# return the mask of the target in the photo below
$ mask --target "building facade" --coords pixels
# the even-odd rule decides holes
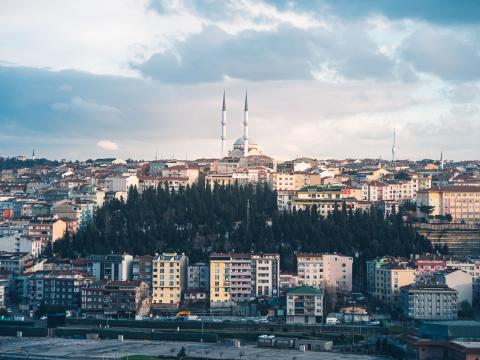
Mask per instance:
[[[288,291],[286,297],[287,304],[286,309],[286,320],[287,324],[313,324],[322,323],[323,319],[323,290],[304,285],[302,286]]]
[[[401,299],[400,303],[402,312],[406,317],[417,320],[457,320],[457,291],[445,285],[440,285],[412,284],[401,288]]]
[[[152,300],[152,304],[163,304],[178,305],[182,299],[182,295],[187,286],[188,257],[183,254],[171,253],[165,253],[161,254],[157,254],[153,259],[153,279]]]

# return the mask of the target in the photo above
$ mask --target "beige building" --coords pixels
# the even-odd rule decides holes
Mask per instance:
[[[414,283],[416,270],[405,265],[392,264],[388,263],[385,265],[375,269],[375,285],[373,295],[378,299],[389,304],[397,304],[400,300],[400,288]]]
[[[287,300],[286,309],[286,320],[287,324],[313,324],[322,323],[323,319],[323,290],[303,285],[304,286],[289,290],[286,296]]]
[[[31,221],[28,225],[28,237],[33,241],[38,241],[42,243],[44,248],[46,247],[48,243],[53,243],[63,237],[66,231],[67,226],[65,221],[58,219],[46,219],[44,220],[37,220]]]
[[[288,210],[306,210],[316,205],[319,214],[325,217],[336,209],[341,209],[344,203],[346,206],[347,210],[355,210],[357,206],[357,200],[349,196],[351,196],[348,192],[344,192],[344,186],[306,186],[298,191],[296,196],[291,199]]]
[[[182,295],[187,286],[188,257],[183,254],[171,253],[165,253],[161,254],[157,254],[153,259],[152,265],[153,275],[152,304],[174,304],[178,305],[182,298]]]
[[[448,186],[444,187],[437,187],[419,191],[417,195],[417,217],[429,219],[429,214],[423,211],[422,206],[429,206],[434,208],[430,215],[434,217],[450,215],[453,222],[480,223],[480,187],[474,186]]]
[[[319,186],[321,183],[321,178],[320,174],[311,173],[305,172],[280,172],[272,174],[272,190],[298,190],[306,186]]]
[[[210,301],[212,305],[233,302],[238,302],[247,301],[254,297],[275,297],[279,295],[280,277],[279,278],[280,258],[278,254],[249,254],[233,253],[229,254],[215,253],[210,256]]]
[[[351,292],[352,288],[352,272],[353,258],[351,257],[335,254],[301,254],[297,256],[297,265],[298,281],[299,285],[307,285],[316,288],[324,288],[332,291],[347,292]]]

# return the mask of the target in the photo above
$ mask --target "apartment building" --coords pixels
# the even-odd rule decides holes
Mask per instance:
[[[250,254],[231,254],[229,266],[230,274],[230,296],[231,300],[236,302],[247,301],[253,296],[253,288],[252,267],[251,257]]]
[[[178,306],[182,298],[182,295],[187,286],[187,280],[188,258],[185,254],[171,253],[164,253],[162,254],[157,254],[153,259],[153,279],[152,300],[152,304],[168,304]]]
[[[341,209],[344,204],[348,210],[355,210],[358,202],[355,198],[347,198],[343,191],[343,186],[308,186],[301,189],[297,192],[296,196],[291,199],[289,206],[290,212],[294,209],[299,210],[305,210],[316,206],[317,210],[320,215],[325,217],[336,209]]]
[[[286,292],[290,290],[291,289],[298,287],[298,275],[296,274],[281,272],[279,278],[280,289],[281,295],[286,295]]]
[[[66,231],[67,225],[63,220],[59,219],[39,219],[30,221],[28,225],[28,236],[33,240],[41,241],[44,245],[44,247],[49,243],[53,243],[63,237]]]
[[[275,297],[279,295],[279,270],[280,258],[278,254],[212,254],[210,257],[210,299],[211,303],[222,303],[248,301],[253,297]]]
[[[421,283],[431,283],[434,279],[434,274],[436,273],[445,271],[447,267],[446,263],[443,259],[439,259],[434,256],[429,255],[423,256],[415,260],[416,274],[416,282]]]
[[[139,181],[138,177],[136,175],[124,174],[126,175],[113,176],[105,178],[105,183],[108,191],[113,192],[128,192],[130,187],[138,187]]]
[[[287,324],[313,324],[322,323],[323,319],[323,297],[324,295],[323,290],[304,285],[302,286],[288,291],[286,297],[286,320]]]
[[[352,272],[353,258],[337,254],[300,254],[296,256],[297,262],[298,284],[303,285],[307,285],[316,288],[323,288],[329,291],[351,292],[352,286]]]
[[[341,292],[352,292],[352,272],[353,258],[336,254],[323,254],[323,272],[324,288],[328,290],[330,289]]]
[[[10,272],[14,274],[20,274],[27,270],[28,268],[32,266],[33,262],[32,254],[24,252],[0,252],[0,271]]]
[[[472,277],[473,287],[473,297],[474,301],[478,301],[480,297],[480,259],[450,259],[446,261],[447,270],[452,270],[457,269],[463,271]]]
[[[87,272],[93,276],[97,280],[123,281],[132,280],[132,274],[133,256],[126,254],[109,254],[107,255],[90,255],[86,258],[87,262]]]
[[[428,221],[430,217],[451,215],[453,222],[476,223],[480,223],[480,187],[476,186],[442,186],[419,191],[417,195],[417,217],[424,218]],[[433,211],[429,214],[424,212],[424,206],[432,207]]]
[[[219,254],[215,253],[210,255],[210,300],[211,304],[218,303],[227,303],[231,301],[231,297],[230,288],[231,284],[230,279],[230,270],[231,258],[229,254]]]
[[[254,292],[255,297],[275,297],[279,295],[280,256],[277,254],[251,254],[252,275]]]
[[[116,281],[102,280],[93,282],[85,286],[81,290],[81,307],[83,312],[93,314],[101,314],[105,316],[121,316],[148,315],[150,308],[149,286],[141,281]]]
[[[11,231],[13,232],[0,234],[0,251],[13,252],[24,252],[32,254],[32,256],[37,257],[42,253],[44,246],[42,241],[37,239],[32,239],[24,235],[20,232],[16,231]]]
[[[417,320],[457,320],[457,291],[448,287],[447,285],[417,284],[411,284],[401,288],[400,301],[401,310],[406,317]]]
[[[435,284],[444,285],[448,286],[448,287],[457,291],[457,304],[460,305],[464,300],[471,304],[473,303],[473,280],[472,276],[461,270],[455,269],[443,271],[434,275],[435,280]]]
[[[196,289],[200,289],[208,291],[210,286],[210,268],[209,264],[203,263],[197,263],[188,266],[188,278],[187,287],[192,290]]]
[[[400,289],[403,287],[414,283],[416,270],[406,265],[388,263],[376,269],[375,270],[375,288],[373,294],[376,298],[388,304],[397,304],[400,300]]]
[[[397,257],[392,257],[388,256],[386,257],[382,257],[367,261],[366,262],[367,287],[367,292],[372,295],[374,295],[376,287],[376,270],[388,264],[401,265],[408,265],[409,261],[405,259]]]
[[[153,269],[153,256],[149,255],[142,256],[134,256],[132,263],[132,280],[145,282],[149,287],[151,289],[153,285],[153,275],[152,277]]]
[[[80,292],[81,288],[94,281],[94,277],[74,271],[55,271],[49,272],[39,271],[30,275],[28,279],[28,293],[30,305],[36,308],[43,304],[50,306],[60,306],[69,309],[79,308],[80,304]]]
[[[286,190],[295,191],[307,186],[317,186],[321,185],[321,178],[320,174],[315,173],[301,172],[276,172],[272,174],[272,189],[277,191],[282,190]]]

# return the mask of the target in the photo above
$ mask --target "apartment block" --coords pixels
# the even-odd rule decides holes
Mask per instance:
[[[287,324],[313,324],[322,323],[323,319],[323,297],[324,295],[323,290],[304,285],[302,286],[288,291],[286,297],[287,304],[286,309],[286,320]]]
[[[192,290],[196,289],[200,289],[208,291],[210,286],[210,268],[209,264],[203,263],[197,263],[188,266],[188,280],[187,287]]]
[[[80,291],[82,287],[94,281],[93,277],[74,271],[63,271],[45,272],[42,271],[31,274],[28,280],[28,293],[30,305],[36,308],[42,304],[50,306],[61,306],[71,310],[80,306]]]
[[[280,256],[277,254],[251,254],[252,276],[252,283],[254,290],[254,295],[257,297],[275,297],[279,295]]]
[[[457,291],[457,304],[460,305],[464,300],[471,304],[473,303],[473,280],[472,276],[461,270],[452,269],[441,272],[434,275],[435,280],[435,284],[448,286],[448,287]]]
[[[153,271],[153,256],[149,255],[145,255],[143,256],[134,256],[132,263],[132,280],[137,281],[141,281],[147,284],[151,290],[153,284],[153,275],[152,277]]]
[[[388,304],[397,304],[400,300],[400,289],[403,287],[414,283],[416,270],[406,265],[389,263],[375,269],[375,288],[373,294],[376,298]]]
[[[450,288],[446,285],[418,284],[412,284],[401,288],[401,299],[400,304],[402,312],[406,317],[417,320],[457,320],[457,291]]]
[[[106,255],[90,255],[86,258],[87,262],[87,272],[93,276],[97,280],[124,281],[131,280],[132,276],[133,256],[126,254],[110,254]]]
[[[450,215],[453,222],[476,223],[480,223],[480,187],[476,186],[459,186],[449,186],[437,187],[419,191],[417,195],[417,217],[429,220],[429,215],[434,216],[443,216]],[[426,214],[423,210],[422,205],[434,208],[431,214]]]
[[[307,285],[316,288],[323,288],[329,291],[351,292],[352,288],[352,272],[353,258],[337,254],[298,254],[297,261],[298,283],[301,285]]]
[[[275,297],[279,295],[279,268],[280,258],[278,254],[212,254],[210,257],[210,299],[211,303],[222,303],[247,301],[254,297]]]
[[[153,259],[153,279],[152,300],[152,304],[169,304],[178,305],[182,299],[182,295],[187,286],[188,257],[183,254],[173,253],[165,253],[161,254],[157,254]]]
[[[81,305],[82,311],[86,313],[101,314],[105,316],[121,316],[148,315],[150,308],[149,286],[141,281],[116,281],[102,280],[93,282],[82,288],[81,293]]]

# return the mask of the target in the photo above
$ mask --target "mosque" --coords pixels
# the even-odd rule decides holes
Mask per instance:
[[[248,95],[247,92],[245,96],[244,119],[243,123],[244,131],[243,136],[239,138],[234,142],[232,150],[228,152],[227,156],[234,158],[245,158],[249,156],[258,155],[262,155],[262,150],[260,146],[249,137],[248,128]],[[223,95],[222,118],[221,123],[222,131],[221,140],[222,154],[222,158],[226,157],[225,156],[226,145],[227,135],[227,115],[226,110],[225,91]]]

